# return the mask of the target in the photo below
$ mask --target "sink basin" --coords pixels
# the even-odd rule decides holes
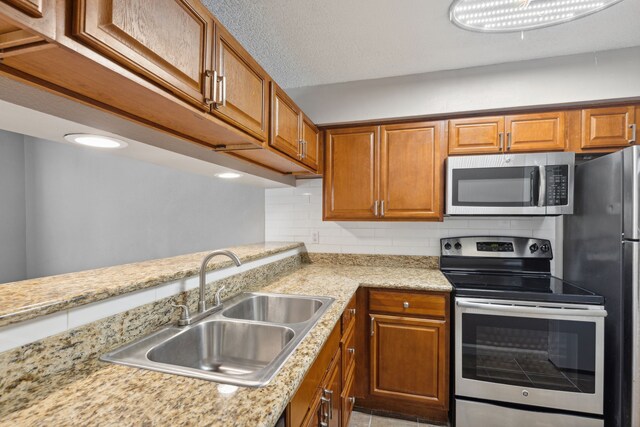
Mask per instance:
[[[283,296],[275,295],[260,294],[249,297],[222,312],[223,316],[229,318],[288,324],[308,321],[322,306],[323,301],[308,297]]]
[[[330,306],[334,299],[326,297],[314,297],[259,293],[248,293],[239,295],[224,303],[219,310],[191,325],[183,327],[169,326],[102,356],[101,360],[129,366],[247,387],[258,387],[266,385],[276,374],[291,354]]]
[[[292,329],[281,326],[267,325],[214,320],[201,323],[179,334],[173,338],[153,348],[147,355],[148,359],[155,362],[177,365],[184,367],[233,375],[245,375],[256,371],[267,366],[283,349],[293,338],[295,334]]]

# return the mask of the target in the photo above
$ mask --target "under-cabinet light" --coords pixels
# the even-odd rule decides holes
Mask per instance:
[[[214,175],[217,176],[217,177],[225,179],[235,179],[241,177],[241,174],[230,172],[226,172],[224,173],[219,173]]]
[[[79,134],[68,134],[64,135],[65,140],[77,144],[95,148],[108,149],[124,148],[128,145],[127,143],[118,139],[101,135],[85,134],[77,133]]]

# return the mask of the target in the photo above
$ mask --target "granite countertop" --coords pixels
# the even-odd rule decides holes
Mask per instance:
[[[262,291],[295,294],[332,296],[336,300],[294,352],[271,382],[264,388],[238,388],[235,392],[224,394],[225,389],[213,382],[108,364],[100,362],[97,369],[87,376],[57,390],[35,405],[10,414],[0,422],[1,425],[75,425],[79,422],[84,425],[154,425],[273,426],[301,383],[304,377],[345,308],[359,286],[383,287],[445,292],[452,291],[451,285],[438,270],[414,268],[347,266],[313,264],[304,266],[266,286]]]
[[[211,251],[178,256],[59,275],[2,284],[0,288],[0,327],[78,306],[158,285],[167,282],[199,274],[202,258]],[[300,243],[285,243],[267,242],[228,248],[239,256],[244,263],[304,246]],[[231,266],[232,262],[228,258],[216,257],[207,265],[207,271],[217,270]]]

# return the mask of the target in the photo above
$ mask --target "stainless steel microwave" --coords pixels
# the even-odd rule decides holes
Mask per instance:
[[[573,213],[573,202],[575,153],[557,153],[488,155],[451,157],[447,158],[446,197],[446,215],[556,215]]]

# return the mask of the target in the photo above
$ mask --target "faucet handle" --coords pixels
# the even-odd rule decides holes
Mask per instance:
[[[185,326],[190,324],[191,322],[191,317],[189,309],[187,305],[179,304],[174,304],[175,303],[171,302],[171,306],[174,308],[182,309],[181,315],[179,320],[178,321],[178,325],[181,326]]]
[[[224,285],[218,289],[215,294],[215,301],[214,299],[215,306],[219,306],[221,304],[220,297],[221,292],[226,289],[226,285]]]

